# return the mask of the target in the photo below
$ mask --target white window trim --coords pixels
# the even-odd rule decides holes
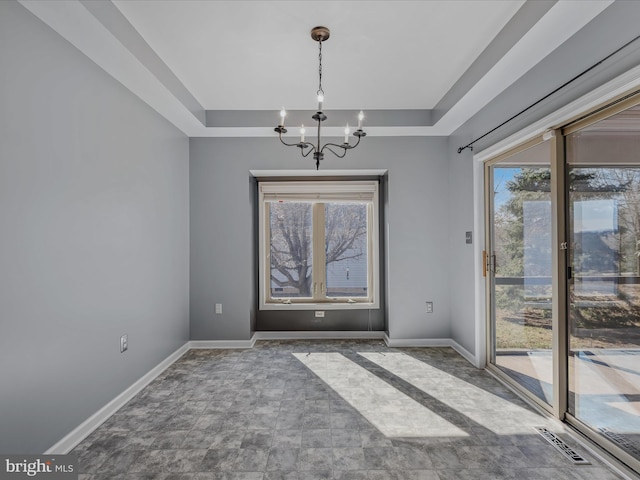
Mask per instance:
[[[259,310],[317,310],[376,309],[380,307],[379,244],[379,212],[378,181],[287,181],[283,182],[258,182],[259,194]],[[269,291],[270,287],[267,248],[267,225],[266,212],[268,200],[276,199],[301,200],[331,201],[342,200],[353,202],[364,201],[369,205],[368,212],[369,219],[368,232],[368,258],[369,264],[368,273],[371,296],[365,300],[354,298],[352,303],[347,299],[329,299],[322,301],[291,299],[291,303],[285,303],[286,298],[270,301]]]

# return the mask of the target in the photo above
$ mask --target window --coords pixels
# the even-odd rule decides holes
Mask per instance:
[[[378,233],[378,181],[296,181],[292,182],[259,182],[260,213],[260,305],[261,309],[290,308],[315,308],[319,303],[324,308],[375,308],[379,306]]]

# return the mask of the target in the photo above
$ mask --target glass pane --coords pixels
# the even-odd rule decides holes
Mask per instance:
[[[312,271],[312,203],[271,203],[269,220],[270,224],[270,288],[272,298],[311,297]]]
[[[570,263],[572,274],[569,284],[569,411],[576,417],[611,439],[640,459],[640,168],[570,168]],[[611,142],[607,135],[601,135],[601,142]],[[577,136],[570,141],[579,144],[583,139]]]
[[[494,279],[492,291],[494,363],[518,383],[545,402],[552,403],[552,267],[550,173],[550,148],[547,142],[520,153],[493,167],[493,182],[494,204],[492,223],[493,231]]]
[[[573,415],[640,460],[640,149],[640,107],[637,106],[602,120],[567,137],[567,161],[569,165],[569,227],[571,276],[569,283],[569,410]]]
[[[337,203],[325,203],[325,237],[327,297],[368,297],[368,258],[367,243],[367,205],[361,204]]]

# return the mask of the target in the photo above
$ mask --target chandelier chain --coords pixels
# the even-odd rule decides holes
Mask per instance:
[[[324,92],[322,88],[322,41],[319,41],[319,57],[318,55],[319,61],[319,85],[317,93],[318,95],[320,94],[324,95]]]

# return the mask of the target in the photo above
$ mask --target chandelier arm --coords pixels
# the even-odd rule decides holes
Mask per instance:
[[[321,151],[324,151],[325,148],[329,149],[330,146],[335,147],[342,148],[346,150],[345,145],[346,144],[337,144],[328,142],[322,147]]]
[[[311,147],[305,154],[304,151],[304,147],[301,146],[301,144],[298,144],[301,150],[301,155],[306,158],[306,157],[310,155],[311,153],[316,151],[315,146],[307,142],[305,142],[304,145],[305,147],[309,146]]]
[[[360,142],[362,137],[360,136],[356,136],[357,140],[355,144],[353,145],[348,145],[345,147],[341,147],[347,149],[352,149],[357,147]]]
[[[279,138],[281,142],[282,143],[287,146],[296,146],[300,143],[287,143],[283,140],[282,135],[282,133],[279,133]]]
[[[325,148],[335,155],[335,156],[339,158],[343,158],[346,154],[347,150],[346,148],[340,145],[328,143],[321,148],[323,152]],[[343,153],[341,155],[329,147],[332,146],[338,147],[343,149]]]
[[[358,138],[355,144],[354,145],[344,144],[340,144],[328,143],[323,146],[321,150],[322,151],[329,146],[339,147],[340,148],[344,149],[346,155],[346,151],[352,149],[356,148],[360,142],[361,138],[362,137],[356,137]]]
[[[306,142],[299,142],[294,145],[297,146],[302,149],[309,147],[310,147],[314,150],[315,150],[315,146],[313,143],[305,141]]]

